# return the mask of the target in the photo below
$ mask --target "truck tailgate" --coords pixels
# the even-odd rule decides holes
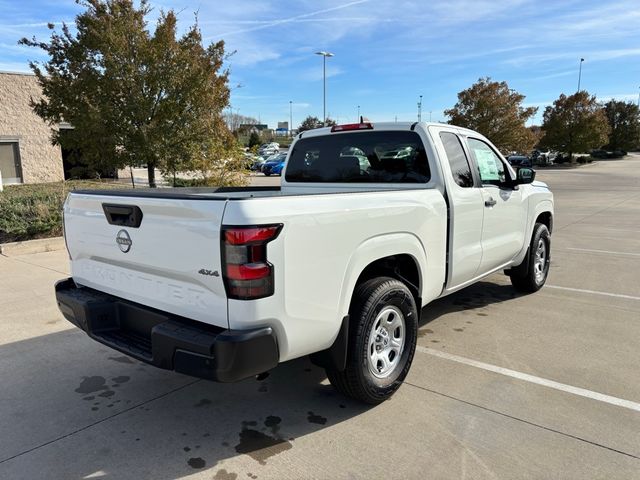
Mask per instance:
[[[84,193],[70,193],[64,208],[64,223],[73,279],[76,283],[154,308],[228,329],[227,301],[221,274],[220,231],[226,199],[184,199],[103,195]]]

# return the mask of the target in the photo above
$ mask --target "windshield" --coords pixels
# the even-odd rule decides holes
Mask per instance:
[[[390,183],[425,183],[429,181],[430,175],[426,153],[420,137],[416,132],[404,131],[368,131],[364,132],[338,133],[298,140],[292,150],[285,178],[287,182]]]

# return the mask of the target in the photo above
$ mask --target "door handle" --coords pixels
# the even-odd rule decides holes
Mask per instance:
[[[488,201],[487,199],[484,203],[486,208],[487,207],[491,207],[495,206],[497,202],[491,196]]]

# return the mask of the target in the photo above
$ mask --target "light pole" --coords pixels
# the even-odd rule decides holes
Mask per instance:
[[[358,105],[357,108],[357,123],[360,123],[360,105]]]
[[[577,92],[581,91],[580,90],[581,78],[581,71],[582,63],[584,62],[584,58],[580,58],[579,68],[579,72],[578,87]]]
[[[433,121],[432,120],[432,111],[429,111],[429,122]]]
[[[290,99],[289,103],[290,107],[290,113],[289,132],[289,136],[292,137],[292,131],[293,127],[292,120],[292,102]]]
[[[639,90],[638,99],[637,105],[640,110],[640,92]],[[640,87],[639,85],[639,89],[640,91]]]
[[[320,51],[315,54],[320,55],[323,57],[323,118],[322,123],[324,127],[326,123],[326,57],[334,57],[334,54],[329,52],[324,51]]]
[[[422,102],[422,95],[419,96],[418,107],[418,122],[422,121],[421,120]]]

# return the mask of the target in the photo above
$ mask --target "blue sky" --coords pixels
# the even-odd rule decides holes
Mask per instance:
[[[507,81],[512,88],[526,95],[525,104],[541,107],[533,123],[540,123],[543,108],[562,93],[573,93],[577,87],[579,59],[583,56],[582,87],[603,100],[610,98],[637,101],[640,83],[640,6],[639,0],[578,1],[524,0],[396,0],[314,1],[238,0],[234,1],[150,0],[154,10],[149,27],[160,9],[174,8],[184,29],[193,22],[195,10],[206,41],[226,40],[228,51],[237,50],[230,60],[233,112],[256,117],[272,126],[289,118],[289,101],[293,101],[293,122],[295,126],[308,114],[322,117],[322,58],[313,53],[325,49],[336,55],[327,61],[327,114],[343,123],[356,120],[358,104],[362,114],[375,121],[416,120],[418,95],[423,95],[423,119],[446,120],[442,111],[455,104],[456,94],[482,76]],[[0,1],[0,70],[28,71],[27,61],[44,59],[37,50],[15,45],[21,36],[47,37],[46,22],[71,22],[81,8],[71,0]]]

